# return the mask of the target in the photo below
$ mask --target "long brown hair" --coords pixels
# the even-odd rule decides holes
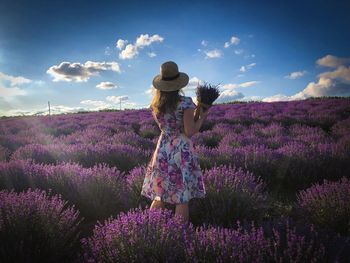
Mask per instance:
[[[155,114],[168,112],[175,111],[179,101],[180,101],[180,93],[184,96],[185,96],[184,92],[181,87],[181,89],[174,91],[167,92],[163,91],[153,88],[153,92],[154,96],[151,105],[151,109],[153,110]]]

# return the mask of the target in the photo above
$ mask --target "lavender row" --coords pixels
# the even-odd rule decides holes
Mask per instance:
[[[31,190],[30,188],[26,191],[18,193],[12,191],[4,190],[0,191],[0,262],[71,262],[76,258],[76,254],[80,246],[79,241],[80,237],[79,232],[79,227],[82,220],[79,217],[79,213],[74,206],[67,207],[67,202],[59,195],[52,195],[51,191],[42,191],[38,189]]]
[[[201,168],[209,168],[222,164],[238,166],[250,171],[259,176],[268,184],[270,190],[287,191],[293,194],[296,190],[305,189],[313,183],[328,179],[336,180],[350,173],[349,161],[350,157],[350,135],[345,133],[347,122],[334,127],[334,136],[328,136],[322,129],[301,125],[293,125],[288,129],[276,123],[266,126],[255,124],[248,127],[241,125],[218,124],[210,131],[205,131],[193,137],[196,152],[199,156]],[[91,167],[99,163],[106,163],[111,166],[115,166],[122,171],[128,171],[134,167],[148,162],[154,149],[157,138],[144,138],[131,131],[125,131],[113,135],[100,128],[100,130],[89,130],[83,135],[82,131],[77,131],[79,136],[68,135],[61,138],[61,143],[57,138],[54,144],[28,144],[20,147],[10,155],[10,150],[3,147],[2,158],[14,160],[19,159],[32,159],[39,163],[54,164],[52,163],[72,161],[87,167]],[[150,132],[150,128],[142,130]]]
[[[258,102],[214,105],[210,110],[208,121],[217,123],[221,122],[242,123],[246,124],[253,123],[261,123],[282,122],[283,124],[300,123],[328,128],[340,121],[349,117],[350,109],[350,98],[321,98],[296,101],[291,101],[267,103]],[[44,116],[2,119],[0,129],[0,134],[16,134],[22,131],[32,128],[46,133],[50,133],[57,137],[59,135],[72,133],[77,130],[83,130],[89,127],[106,127],[114,132],[126,129],[123,127],[130,125],[136,133],[144,124],[155,124],[149,109],[142,109],[140,110],[133,110],[110,112],[84,113],[61,115],[52,117]]]
[[[246,134],[242,135],[236,132],[228,132],[219,142],[217,147],[209,147],[203,144],[196,144],[195,151],[199,157],[201,168],[209,168],[223,164],[233,164],[244,169],[252,172],[257,176],[261,177],[267,184],[270,191],[283,192],[287,192],[293,195],[296,191],[307,188],[313,183],[322,182],[323,179],[333,180],[337,180],[344,176],[349,176],[350,172],[350,136],[344,137],[338,141],[317,140],[305,139],[304,141],[289,137],[270,137],[265,145],[263,139]],[[216,135],[208,136],[209,131],[204,135],[210,137],[212,143]],[[272,144],[276,146],[272,147],[266,144]],[[309,137],[313,136],[309,133]]]
[[[176,225],[176,218],[171,220],[170,215],[156,215],[153,220],[147,210],[129,211],[127,215],[123,212],[130,208],[113,210],[116,206],[124,205],[130,200],[135,200],[134,194],[139,194],[141,176],[145,167],[135,168],[127,175],[109,167],[84,168],[76,164],[44,165],[21,161],[1,163],[0,176],[1,187],[13,188],[17,191],[27,189],[29,185],[33,187],[46,188],[50,192],[59,193],[72,204],[83,211],[82,216],[89,215],[100,222],[105,218],[119,214],[117,219],[104,224],[98,223],[91,238],[84,238],[82,243],[85,251],[80,257],[84,257],[83,262],[98,262],[108,260],[137,261],[143,258],[167,261],[168,249],[176,249],[172,254],[177,261],[184,256],[198,262],[229,262],[233,258],[238,262],[270,261],[275,262],[305,261],[330,262],[330,258],[343,262],[340,258],[346,258],[347,245],[346,238],[329,232],[330,236],[321,236],[321,229],[315,230],[313,223],[321,227],[337,230],[340,223],[345,230],[350,221],[349,206],[350,181],[345,178],[337,182],[325,182],[321,185],[315,185],[304,191],[299,191],[297,209],[299,209],[305,226],[298,230],[290,226],[288,221],[283,221],[282,226],[277,222],[261,222],[259,215],[266,213],[267,197],[263,183],[250,174],[238,168],[221,166],[205,171],[205,179],[208,185],[207,192],[211,199],[203,202],[192,216],[201,213],[201,218],[210,219],[187,235],[188,226]],[[19,248],[26,252],[29,257],[42,257],[31,253],[51,248],[32,250],[33,243],[21,242],[29,235],[36,236],[34,245],[44,245],[40,238],[53,230],[73,234],[64,241],[75,245],[73,231],[65,230],[78,228],[77,213],[70,209],[69,225],[58,228],[49,228],[44,224],[56,225],[52,220],[63,222],[55,211],[62,211],[63,205],[61,201],[47,202],[43,196],[37,198],[23,193],[18,195],[9,195],[3,191],[0,195],[1,204],[0,229],[6,238],[0,242],[4,247],[4,257],[19,256],[9,248]],[[246,226],[251,219],[261,225],[246,232],[240,226],[242,221]],[[20,230],[25,226],[35,232],[29,234]],[[230,229],[218,225],[224,225],[231,220]],[[68,252],[61,247],[64,256]],[[48,237],[57,237],[53,232]],[[251,218],[252,213],[258,220]],[[244,200],[244,205],[238,204]],[[42,217],[47,219],[35,220]],[[5,242],[8,238],[12,242]],[[54,205],[55,209],[49,208]]]
[[[111,168],[105,165],[98,165],[91,168],[84,168],[78,164],[68,163],[53,165],[37,164],[29,160],[25,161],[18,160],[10,162],[0,162],[0,189],[14,190],[18,192],[33,188],[48,190],[60,195],[72,205],[77,207],[87,223],[103,219],[134,207],[147,207],[149,200],[140,195],[146,167],[145,165],[133,168],[129,173],[122,172],[115,168]],[[206,197],[202,199],[193,199],[190,203],[190,219],[197,227],[204,223],[229,227],[235,227],[235,220],[246,221],[253,220],[259,223],[270,218],[275,213],[273,204],[275,200],[268,195],[265,183],[250,172],[246,172],[238,167],[221,165],[204,171],[204,178],[206,189]],[[308,222],[343,233],[350,233],[349,223],[350,219],[350,181],[345,177],[338,181],[331,182],[326,181],[321,184],[316,184],[307,189],[297,192],[295,204],[293,204],[295,217],[304,219]]]
[[[94,229],[92,236],[80,238],[78,230],[81,220],[78,219],[79,213],[73,206],[65,207],[67,203],[61,199],[61,195],[52,195],[44,191],[27,189],[29,190],[18,194],[12,191],[0,191],[0,261],[5,262],[108,262],[259,262],[298,262],[302,261],[315,262],[327,262],[331,259],[339,259],[346,256],[343,250],[337,249],[337,254],[326,248],[336,242],[342,242],[341,238],[322,235],[314,229],[314,225],[309,225],[302,231],[296,228],[292,221],[286,220],[278,224],[274,223],[270,228],[256,227],[252,221],[249,227],[243,226],[237,221],[238,228],[230,229],[205,225],[196,229],[192,224],[183,223],[181,218],[167,209],[162,210],[132,209],[126,213],[119,213],[114,220],[112,216],[102,222],[98,221]],[[81,250],[78,243],[80,239]]]
[[[0,189],[14,189],[17,193],[31,187],[46,190],[51,189],[55,193],[60,194],[72,204],[76,205],[88,223],[138,206],[145,207],[149,201],[140,194],[146,168],[145,164],[134,168],[128,174],[106,165],[98,165],[91,168],[86,168],[74,163],[65,163],[54,165],[37,164],[31,160],[17,160],[9,162],[0,162]],[[230,226],[238,219],[261,220],[267,212],[270,201],[266,192],[265,184],[250,173],[244,172],[240,168],[221,166],[204,171],[207,196],[204,200],[193,200],[191,204],[191,219],[195,224],[200,225],[205,222],[226,226]]]
[[[174,214],[169,210],[132,209],[127,213],[121,213],[116,218],[112,217],[102,223],[97,224],[91,237],[82,239],[83,251],[81,258],[86,262],[345,262],[347,256],[346,251],[347,247],[330,248],[340,242],[346,245],[343,238],[331,236],[328,232],[319,231],[313,224],[301,226],[290,219],[284,219],[279,222],[268,222],[263,226],[258,227],[253,223],[243,225],[237,220],[237,228],[226,228],[207,225],[195,228],[192,224],[183,224],[181,218]]]

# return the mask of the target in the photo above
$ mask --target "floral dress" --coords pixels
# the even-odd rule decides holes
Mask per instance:
[[[141,195],[145,196],[153,200],[158,200],[173,204],[186,203],[193,198],[204,198],[206,193],[203,179],[203,175],[199,163],[198,156],[194,153],[192,140],[184,134],[184,128],[183,117],[185,108],[195,108],[196,106],[190,97],[180,95],[181,99],[175,111],[170,113],[160,113],[157,117],[152,110],[153,116],[161,131],[154,154],[147,167],[145,176],[142,188]]]

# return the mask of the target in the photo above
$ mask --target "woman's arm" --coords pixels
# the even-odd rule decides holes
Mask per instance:
[[[206,119],[208,114],[208,112],[204,113],[202,112],[202,108],[199,117],[200,118],[196,121],[194,121],[194,113],[195,109],[191,108],[188,108],[184,110],[184,132],[187,137],[190,138],[199,131],[203,123]]]
[[[152,113],[153,117],[159,128],[161,128],[161,125],[158,120],[153,110],[152,109]]]

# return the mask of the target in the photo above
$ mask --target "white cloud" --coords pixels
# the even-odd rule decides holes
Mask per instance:
[[[124,109],[129,108],[139,108],[143,107],[137,104],[138,103],[128,101],[124,101],[123,103],[122,101],[122,105]]]
[[[336,70],[329,72],[325,72],[320,74],[319,77],[321,78],[338,79],[339,79],[350,82],[350,65],[349,67],[342,65],[340,65]]]
[[[72,113],[80,111],[85,110],[84,108],[80,107],[71,107],[63,105],[51,105],[50,108],[51,113],[55,114],[68,113]],[[45,107],[43,111],[48,110]]]
[[[44,86],[42,85],[46,84],[46,82],[42,80],[35,80],[34,83],[39,86]]]
[[[295,96],[299,98],[304,98],[314,96],[314,97],[325,96],[350,96],[350,66],[346,66],[347,63],[350,63],[349,59],[336,57],[334,56],[328,55],[324,57],[317,60],[317,64],[332,67],[337,67],[332,71],[324,72],[318,75],[318,82],[310,82],[303,91],[299,92]]]
[[[295,80],[293,79],[297,79],[303,76],[308,72],[304,70],[305,71],[299,71],[293,72],[288,75],[285,76],[285,78],[291,79]]]
[[[261,82],[259,81],[247,81],[249,82],[244,82],[239,84],[231,83],[225,84],[220,87],[225,90],[231,89],[234,89],[243,87],[244,88],[253,86]]]
[[[309,83],[307,86],[300,94],[303,97],[308,97],[315,96],[313,97],[326,96],[343,96],[350,95],[350,83],[346,83],[331,78],[327,78],[321,77],[318,81],[317,83],[313,82]]]
[[[243,98],[240,100],[245,101],[253,101],[251,100],[256,101],[260,101],[262,100],[262,96],[248,96]]]
[[[234,50],[234,53],[238,55],[243,53],[243,49],[236,49],[238,50]]]
[[[108,96],[107,95],[106,100],[114,103],[119,103],[121,101],[125,101],[129,99],[128,96],[124,95],[120,96]]]
[[[48,107],[43,107],[39,108],[36,108],[28,110],[20,109],[12,109],[7,111],[3,113],[3,116],[16,116],[21,115],[25,116],[26,115],[47,115],[49,114],[48,109]],[[50,107],[50,111],[51,115],[62,114],[69,113],[73,113],[86,110],[85,108],[81,107],[72,107],[61,105],[51,105]]]
[[[200,79],[197,77],[193,77],[190,79],[189,80],[188,86],[197,86],[199,82],[200,85],[204,84],[204,81]]]
[[[148,89],[144,92],[147,94],[151,94],[152,92],[152,88]]]
[[[21,76],[17,76],[17,77],[5,74],[5,73],[0,72],[0,97],[10,97],[20,95],[25,95],[28,93],[24,90],[17,87],[17,86],[25,84],[30,83],[33,81],[31,80]]]
[[[227,83],[229,84],[225,84],[220,87],[223,89],[234,89],[239,87],[239,85],[237,84],[231,83]]]
[[[241,66],[240,70],[238,71],[242,72],[245,72],[250,69],[254,67],[255,65],[256,67],[256,63],[252,63],[250,64],[245,66]]]
[[[108,96],[106,97],[106,101],[98,100],[84,100],[80,102],[80,103],[88,106],[90,110],[97,110],[109,108],[110,109],[120,109],[120,105],[122,109],[131,108],[137,108],[139,105],[137,103],[129,101],[129,100],[128,96],[123,95],[121,96]]]
[[[157,34],[150,36],[147,34],[141,34],[136,40],[134,44],[127,44],[124,50],[122,50],[126,42],[123,40],[125,42],[120,42],[119,48],[121,51],[119,54],[119,58],[122,59],[131,59],[135,57],[139,54],[139,50],[145,48],[143,47],[150,46],[152,43],[157,42],[163,42],[164,38]],[[118,47],[118,42],[121,40],[118,40],[117,45]],[[156,53],[152,52],[150,52],[154,54]]]
[[[208,41],[202,40],[201,43],[202,46],[207,46],[208,45]]]
[[[234,89],[227,89],[225,90],[220,92],[220,96],[218,98],[215,102],[216,103],[220,103],[229,102],[234,100],[238,100],[244,98],[244,97],[243,93],[239,92]]]
[[[261,82],[259,81],[249,81],[247,82],[246,82],[239,84],[239,87],[248,87],[253,86]]]
[[[110,101],[98,100],[83,100],[79,103],[85,106],[81,107],[74,107],[62,105],[55,105],[51,103],[50,108],[52,115],[58,114],[73,113],[81,111],[94,111],[108,108],[109,109],[120,109],[120,105],[122,109],[135,108],[142,108],[142,106],[135,102],[127,101],[122,99],[121,106],[119,100],[114,98],[115,99],[110,98]],[[35,108],[29,110],[14,108],[7,102],[0,97],[0,115],[3,116],[29,115],[48,115],[48,106],[43,107]],[[119,96],[122,97],[127,97],[125,96]],[[114,95],[110,97],[115,97]]]
[[[27,93],[26,91],[21,89],[17,87],[14,87],[8,88],[0,84],[0,96],[3,97],[8,97],[20,95],[26,95]]]
[[[203,83],[205,82],[197,77],[193,77],[189,79],[189,83],[183,88],[184,91],[188,91],[195,90],[197,88],[198,84],[201,85],[205,84]]]
[[[148,52],[148,54],[147,52],[148,56],[152,58],[156,56],[156,53],[154,52]]]
[[[321,58],[316,61],[317,64],[323,66],[337,68],[337,67],[346,65],[350,63],[350,58],[342,58],[331,55],[326,55],[325,57]]]
[[[141,34],[136,40],[136,41],[135,45],[138,47],[142,48],[142,47],[151,45],[154,42],[163,42],[164,38],[156,34],[152,36],[147,35],[149,34]]]
[[[105,102],[106,101],[96,100],[84,100],[79,102],[81,103],[81,104],[89,106],[92,106],[96,108],[107,108],[111,106],[112,105]]]
[[[296,100],[305,99],[311,97],[334,96],[350,96],[350,67],[345,65],[350,62],[345,58],[340,58],[330,55],[324,57],[317,60],[317,64],[329,67],[336,68],[332,71],[324,72],[318,75],[319,79],[315,82],[311,82],[301,91],[291,96],[287,96],[282,94],[278,94],[271,97],[267,97],[262,100],[265,101],[290,100]]]
[[[153,85],[150,85],[149,89],[148,89],[145,91],[143,92],[146,94],[150,97],[154,96],[153,95],[152,93],[154,92],[154,88]]]
[[[53,81],[67,81],[84,82],[88,81],[91,76],[96,76],[102,71],[109,71],[107,70],[114,71],[120,73],[120,65],[116,62],[98,62],[88,61],[84,64],[78,63],[62,62],[59,66],[55,65],[50,67],[46,72],[47,73],[54,77]]]
[[[137,47],[132,44],[128,44],[125,49],[120,52],[119,54],[119,58],[122,59],[131,59],[138,55],[139,53],[137,49]]]
[[[222,51],[218,49],[213,49],[215,50],[205,51],[204,51],[206,55],[206,58],[218,58],[222,56],[223,55]]]
[[[288,101],[292,100],[291,97],[281,94],[278,94],[268,97],[262,99],[263,102],[268,102],[283,101]]]
[[[117,87],[114,83],[110,82],[102,82],[97,85],[95,86],[99,89],[104,90],[108,90],[117,88]]]
[[[124,47],[128,42],[127,40],[119,39],[116,43],[116,47],[120,50],[122,50]]]
[[[224,47],[227,48],[232,45],[238,45],[240,43],[240,39],[238,37],[232,36],[230,40],[228,41],[230,42],[225,42]]]
[[[31,82],[31,80],[21,76],[13,77],[15,76],[8,75],[4,73],[0,72],[0,81],[3,82],[8,81],[12,87],[18,85],[26,84]]]
[[[12,103],[8,101],[4,98],[0,96],[0,116],[4,115],[5,112],[9,110],[11,110],[15,108],[12,104]]]

